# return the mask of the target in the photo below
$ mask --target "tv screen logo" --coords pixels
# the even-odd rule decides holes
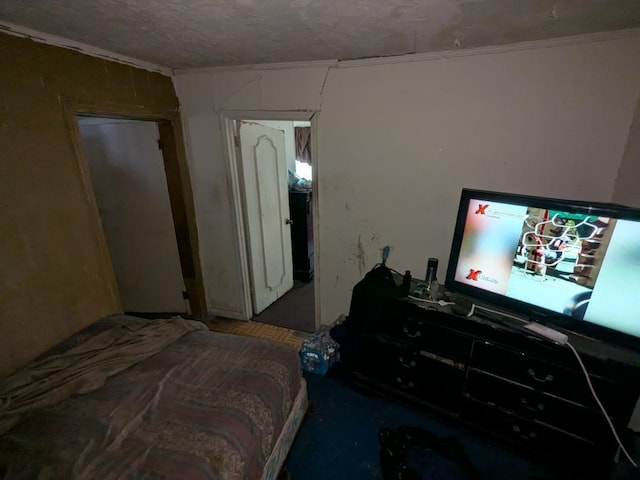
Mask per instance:
[[[477,281],[479,276],[482,272],[483,271],[479,270],[470,269],[468,274],[466,277],[466,279]]]
[[[494,284],[500,283],[499,280],[493,277],[482,274],[482,270],[470,269],[469,268],[469,272],[465,278],[469,280],[476,281],[488,282]]]
[[[479,204],[477,209],[475,212],[476,215],[485,215],[486,213],[486,211],[489,206],[489,204],[484,204],[486,205]]]

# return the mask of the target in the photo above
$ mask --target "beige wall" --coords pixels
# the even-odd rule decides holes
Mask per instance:
[[[189,140],[202,249],[209,252],[202,267],[210,272],[208,306],[232,312],[240,311],[242,289],[239,274],[229,176],[225,161],[219,115],[228,110],[317,110],[319,230],[314,232],[321,248],[316,260],[321,322],[326,325],[348,310],[352,286],[379,260],[383,245],[393,246],[389,264],[400,271],[408,270],[423,278],[428,256],[441,259],[439,278],[443,278],[451,240],[460,190],[464,187],[610,202],[640,87],[640,37],[560,46],[542,44],[535,48],[413,61],[368,66],[347,62],[335,67],[217,71],[177,74],[175,81]],[[214,278],[215,271],[225,274]]]
[[[630,128],[624,155],[616,180],[613,201],[621,204],[640,208],[640,189],[639,185],[640,177],[640,96],[638,100],[633,121]]]
[[[0,376],[21,365],[65,337],[102,316],[120,311],[117,293],[112,287],[112,271],[101,237],[101,231],[86,193],[74,150],[69,126],[63,105],[65,101],[89,103],[107,108],[123,108],[145,112],[175,113],[178,105],[171,79],[159,74],[83,55],[77,52],[0,34],[0,193],[0,269],[2,277],[0,289]]]
[[[197,218],[203,281],[208,311],[213,314],[233,318],[242,318],[243,295],[238,250],[238,240],[235,235],[234,205],[231,190],[231,177],[224,155],[222,127],[218,111],[225,108],[244,110],[316,110],[320,104],[322,83],[327,71],[323,68],[307,68],[309,69],[266,71],[237,71],[233,74],[198,73],[173,77],[176,88],[179,92],[185,130],[185,138],[190,154],[190,167]],[[261,95],[260,86],[267,88],[266,95]]]

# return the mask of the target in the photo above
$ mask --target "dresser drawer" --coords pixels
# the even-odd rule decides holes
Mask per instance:
[[[493,434],[498,435],[509,442],[539,451],[549,453],[555,457],[561,455],[568,460],[584,462],[588,459],[592,464],[604,463],[611,460],[614,454],[614,445],[610,444],[605,448],[587,439],[551,427],[533,420],[526,419],[500,409],[466,397],[462,402],[461,411],[462,418],[472,422],[476,425]]]
[[[443,357],[439,357],[428,352],[409,346],[385,341],[377,337],[363,337],[360,348],[368,360],[358,364],[357,371],[361,374],[407,394],[414,396],[423,401],[447,408],[448,410],[457,411],[462,394],[465,378],[464,366]]]
[[[476,342],[474,346],[470,365],[477,370],[485,371],[515,382],[580,404],[592,408],[598,408],[589,389],[583,372],[579,370],[576,362],[576,369],[571,369],[541,360],[523,352],[505,349],[485,342]],[[625,398],[625,394],[612,382],[600,377],[590,376],[593,385],[605,406],[615,411],[619,407],[618,402]]]
[[[612,436],[603,414],[599,411],[592,410],[583,406],[495,376],[470,368],[465,388],[465,396],[513,413],[518,416],[548,425],[591,440],[597,443]]]
[[[395,339],[412,344],[425,350],[464,363],[468,362],[473,341],[470,337],[446,328],[412,316],[405,316],[392,313],[390,318],[381,329],[381,333],[387,334]]]

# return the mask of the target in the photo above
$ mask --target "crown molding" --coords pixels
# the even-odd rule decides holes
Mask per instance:
[[[175,76],[199,73],[210,73],[234,71],[276,70],[287,69],[320,68],[329,68],[338,66],[339,60],[316,60],[312,61],[280,62],[273,63],[253,64],[226,66],[219,66],[198,68],[178,69],[174,69]]]
[[[432,52],[403,54],[359,59],[327,60],[285,62],[179,69],[174,69],[123,55],[96,47],[7,22],[0,21],[0,31],[10,35],[27,38],[37,42],[74,50],[92,56],[171,76],[176,76],[203,73],[296,69],[313,68],[349,68],[401,63],[407,63],[440,59],[514,52],[520,51],[612,41],[627,38],[640,37],[640,28],[636,28],[563,37],[496,46],[469,48]]]
[[[120,63],[169,76],[173,76],[173,69],[116,53],[96,47],[32,29],[0,20],[0,33],[5,33],[9,35],[25,38],[41,43],[77,51],[84,54],[102,59]]]
[[[640,28],[628,29],[562,37],[495,46],[467,48],[434,52],[416,53],[401,55],[349,60],[342,60],[338,62],[338,68],[345,68],[402,63],[407,63],[439,59],[516,52],[526,50],[530,50],[595,43],[599,43],[627,38],[640,37]]]

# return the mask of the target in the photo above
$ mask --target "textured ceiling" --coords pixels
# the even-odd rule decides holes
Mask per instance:
[[[156,64],[177,69],[278,62],[359,58],[495,45],[636,27],[640,26],[640,0],[291,0],[0,0],[0,20],[69,39]]]

